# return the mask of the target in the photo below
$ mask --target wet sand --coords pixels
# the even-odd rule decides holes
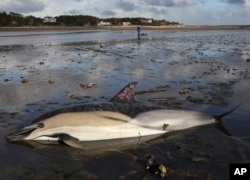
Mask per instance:
[[[109,38],[100,41],[78,40],[83,34],[76,37],[72,34],[40,35],[41,41],[35,36],[18,36],[23,43],[12,43],[11,39],[5,40],[7,45],[1,44],[0,55],[0,90],[1,94],[0,119],[0,155],[2,162],[0,166],[0,174],[4,177],[29,179],[42,178],[65,178],[74,179],[79,178],[120,179],[141,179],[145,177],[152,179],[159,177],[149,173],[144,166],[147,160],[147,155],[153,155],[157,161],[166,165],[170,170],[167,178],[216,179],[223,179],[228,178],[229,163],[245,163],[250,161],[250,152],[249,89],[250,32],[245,30],[172,32],[145,30],[145,34],[139,42],[131,30],[118,30],[111,34],[105,31],[99,33],[91,32],[88,36],[102,38],[109,36],[119,37],[119,39]],[[54,109],[74,105],[106,102],[124,86],[131,81],[139,81],[135,92],[137,101],[143,104],[172,108],[180,108],[201,111],[213,114],[220,114],[241,102],[239,109],[224,119],[224,124],[233,136],[226,136],[213,126],[200,130],[158,140],[152,143],[129,148],[122,152],[114,151],[88,156],[85,152],[65,146],[54,146],[43,148],[32,148],[16,144],[10,144],[3,139],[8,133],[12,132],[20,125]],[[94,87],[86,88],[82,86],[93,82]],[[60,40],[62,36],[70,38]]]
[[[136,30],[137,26],[138,25],[130,25],[126,26],[35,26],[29,27],[31,26],[15,27],[0,27],[0,31],[27,31],[56,30],[67,30],[65,31],[72,30],[91,30],[89,29],[96,30],[104,29],[115,30]],[[167,26],[155,26],[143,25],[142,28],[148,30],[157,30],[176,31],[190,31],[199,30],[197,31],[204,30],[249,30],[250,26],[244,25],[246,26],[236,26],[238,25],[232,26],[229,25],[227,26],[220,25],[216,26],[202,25],[198,26],[192,25],[187,25]]]

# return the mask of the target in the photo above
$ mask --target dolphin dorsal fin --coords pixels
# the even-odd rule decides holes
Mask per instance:
[[[135,102],[134,95],[134,89],[137,84],[137,82],[132,82],[127,85],[118,93],[112,98],[111,98],[110,102],[117,102],[122,103]]]

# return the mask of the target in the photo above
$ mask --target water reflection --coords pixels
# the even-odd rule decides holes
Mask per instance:
[[[140,84],[147,83],[149,87],[168,84],[170,86],[169,91],[177,91],[182,88],[199,89],[194,86],[202,86],[212,90],[217,89],[218,83],[224,83],[236,86],[243,79],[249,79],[248,71],[249,65],[245,60],[247,55],[245,52],[248,47],[243,46],[248,43],[247,39],[248,33],[225,35],[219,33],[211,38],[209,35],[203,36],[159,37],[146,36],[142,38],[140,42],[133,40],[109,41],[101,43],[97,42],[93,43],[86,42],[76,43],[71,43],[60,45],[51,45],[31,46],[19,48],[15,48],[10,51],[2,51],[0,57],[2,62],[0,70],[1,89],[2,93],[8,92],[8,95],[2,96],[2,102],[5,102],[2,108],[9,112],[8,106],[14,109],[17,107],[21,108],[28,103],[33,103],[42,99],[60,98],[67,99],[65,96],[66,92],[71,92],[79,96],[83,96],[87,95],[92,96],[110,95],[115,92],[113,86],[119,85],[120,87],[130,81],[140,81]],[[79,83],[93,82],[99,85],[95,88],[85,92],[79,88]],[[201,90],[190,90],[188,96],[204,95]],[[25,84],[19,83],[22,77],[29,79],[29,83]],[[49,85],[44,82],[49,79],[56,83]],[[242,53],[235,53],[242,49]],[[144,84],[140,88],[147,88]],[[166,91],[168,97],[172,96]],[[109,89],[104,86],[111,86]],[[173,95],[177,96],[178,92]],[[238,88],[242,88],[241,84]]]

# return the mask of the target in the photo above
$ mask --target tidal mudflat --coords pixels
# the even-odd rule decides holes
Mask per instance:
[[[42,31],[0,32],[0,138],[0,154],[1,160],[0,173],[3,177],[31,179],[38,178],[64,178],[129,179],[158,178],[144,168],[148,156],[152,155],[156,161],[163,164],[169,168],[168,178],[215,179],[223,179],[228,178],[229,163],[250,163],[250,94],[249,74],[250,66],[250,31],[239,30],[229,31],[178,31],[174,32],[151,30],[144,31],[144,35],[138,42],[136,32],[131,30],[122,31],[96,30],[78,31]],[[64,146],[52,146],[44,148],[33,148],[16,144],[11,144],[5,141],[5,136],[21,125],[47,112],[58,108],[82,104],[88,104],[106,102],[125,85],[133,81],[139,82],[135,93],[137,101],[143,104],[172,108],[178,108],[194,110],[215,114],[219,114],[241,103],[238,109],[223,120],[226,128],[233,136],[226,136],[214,126],[183,135],[173,136],[150,143],[130,148],[124,152],[113,151],[89,156],[80,150]]]

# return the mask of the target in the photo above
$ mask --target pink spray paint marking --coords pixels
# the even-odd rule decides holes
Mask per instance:
[[[126,86],[113,98],[112,99],[111,101],[124,102],[129,102],[134,100],[133,93],[133,91],[137,83],[138,82],[133,82],[131,83]]]
[[[131,90],[132,92],[135,86],[132,84],[131,83],[128,87],[124,88],[124,90],[118,95],[119,99],[123,100],[124,99],[126,98],[129,102],[132,98],[132,95]]]

